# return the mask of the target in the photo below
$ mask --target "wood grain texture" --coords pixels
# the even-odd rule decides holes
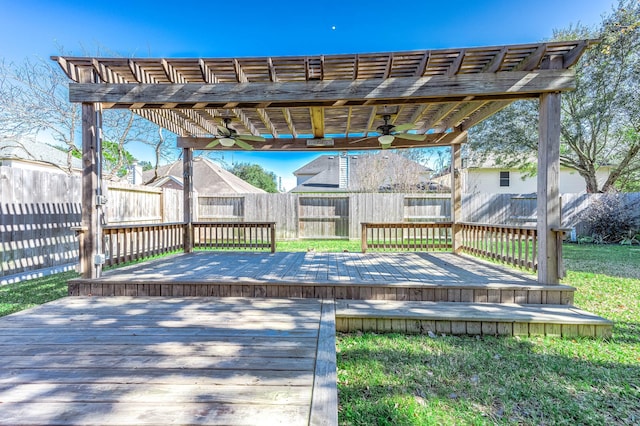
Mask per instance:
[[[319,368],[316,359],[317,348],[330,349],[329,337],[324,344],[318,341],[322,305],[317,300],[176,298],[123,297],[89,298],[74,297],[59,300],[26,311],[0,318],[0,392],[2,396],[1,425],[32,424],[46,425],[97,424],[115,425],[132,424],[188,424],[201,425],[224,424],[284,424],[305,425],[309,423],[315,381],[332,379],[324,373],[321,379],[314,377],[314,373],[328,370]],[[323,415],[337,419],[337,404],[334,413],[317,412],[318,424],[337,424],[337,420],[324,422]],[[327,326],[334,327],[332,312],[327,312]],[[323,333],[327,337],[332,332],[327,329]],[[322,359],[332,355],[325,351]]]
[[[387,104],[423,101],[427,99],[462,99],[472,95],[477,101],[494,97],[501,99],[519,99],[524,94],[537,94],[547,92],[558,92],[575,88],[575,72],[571,70],[540,70],[534,72],[524,71],[443,76],[392,78],[374,78],[363,81],[333,80],[316,82],[297,82],[218,84],[113,84],[73,83],[69,84],[69,101],[74,102],[100,102],[124,105],[169,103],[184,104],[195,104],[200,103],[224,105],[228,103],[269,104],[276,102],[283,107],[307,107],[322,106],[323,102],[347,101],[351,104],[363,104],[369,100],[381,99]]]
[[[338,420],[337,368],[336,363],[336,340],[335,305],[333,301],[323,301],[319,333],[314,377],[313,394],[311,404],[311,411],[309,424],[313,426],[338,426]]]

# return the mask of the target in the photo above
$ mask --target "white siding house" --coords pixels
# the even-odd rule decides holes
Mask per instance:
[[[461,175],[463,190],[464,193],[519,193],[519,194],[536,192],[537,184],[537,176],[524,176],[524,173],[516,169],[500,168],[496,166],[494,167],[474,167],[464,168]],[[564,167],[560,167],[559,187],[560,193],[580,193],[586,191],[586,184],[584,179],[579,175],[577,171]],[[597,173],[597,177],[599,185],[603,184],[607,178],[609,173],[609,167],[601,167]]]

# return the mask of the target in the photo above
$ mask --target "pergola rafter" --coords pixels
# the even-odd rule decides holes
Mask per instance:
[[[393,123],[411,122],[420,124],[420,132],[443,132],[452,127],[464,126],[467,121],[477,123],[478,111],[497,111],[513,100],[537,96],[541,93],[572,89],[573,72],[566,69],[577,61],[591,40],[503,46],[368,54],[249,58],[88,58],[54,57],[66,74],[76,83],[80,82],[78,69],[91,69],[100,82],[71,86],[71,100],[75,102],[100,102],[104,109],[125,108],[136,110],[178,110],[178,114],[144,113],[145,118],[161,117],[160,125],[185,137],[202,137],[213,136],[222,116],[231,117],[238,132],[265,136],[275,145],[290,145],[290,140],[302,137],[309,139],[338,135],[359,139],[382,124],[382,117],[374,112],[375,107],[401,105],[407,120],[392,116]],[[564,66],[557,70],[543,69],[542,64],[552,57],[560,57]],[[204,109],[220,113],[185,115],[186,109]],[[331,117],[346,115],[345,119],[336,120]],[[446,107],[452,103],[457,106],[452,109]],[[212,121],[210,126],[202,121]]]

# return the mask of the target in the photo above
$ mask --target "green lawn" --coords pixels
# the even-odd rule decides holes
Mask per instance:
[[[617,322],[611,340],[543,338],[444,337],[362,334],[338,335],[338,378],[341,425],[416,425],[445,424],[472,425],[491,424],[520,425],[560,424],[571,425],[640,424],[640,265],[640,249],[621,246],[566,245],[564,250],[568,274],[563,283],[577,287],[576,305]]]
[[[342,240],[338,239],[328,240],[297,240],[277,241],[276,246],[276,251],[287,252],[313,251],[322,252],[341,252],[345,251],[354,252],[361,252],[361,244],[359,240]]]
[[[6,315],[36,306],[63,297],[67,295],[67,280],[77,277],[79,275],[74,272],[66,272],[41,278],[34,279],[19,283],[0,286],[0,316]]]
[[[575,305],[615,321],[612,339],[605,341],[593,339],[461,337],[440,337],[364,334],[338,334],[338,358],[339,420],[341,425],[421,425],[438,424],[477,425],[488,424],[539,425],[564,424],[569,425],[640,424],[640,290],[640,248],[625,246],[565,245],[564,252],[568,274],[563,283],[578,287]],[[78,275],[71,272],[0,287],[0,316],[66,296],[66,280]],[[278,250],[359,251],[359,242],[327,240],[323,241],[278,242]]]

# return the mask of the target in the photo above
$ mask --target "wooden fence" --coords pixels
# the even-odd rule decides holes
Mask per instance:
[[[448,222],[451,218],[450,196],[443,194],[363,193],[339,194],[250,194],[223,196],[194,196],[195,222],[237,222],[242,223],[275,222],[276,240],[307,238],[359,239],[362,237],[361,223],[413,223]],[[0,277],[40,269],[76,263],[78,254],[78,241],[72,227],[80,225],[81,180],[77,176],[1,166],[0,172]],[[183,195],[181,190],[159,189],[109,183],[106,188],[105,225],[111,225],[174,223],[183,221]],[[536,226],[536,200],[534,195],[510,194],[465,194],[462,199],[462,220],[468,222],[525,226]],[[579,236],[588,231],[580,219],[580,214],[600,194],[562,194],[563,228],[574,228]],[[627,205],[640,218],[640,193],[623,194]]]
[[[81,182],[79,177],[71,177],[63,173],[54,173],[1,166],[0,171],[0,278],[8,275],[56,267],[77,262],[78,256],[78,245],[75,233],[70,228],[80,224],[81,216],[80,198],[81,192]]]
[[[0,279],[17,274],[28,274],[33,271],[73,266],[78,262],[78,239],[73,228],[80,226],[82,185],[80,176],[57,172],[0,166]],[[105,206],[105,224],[145,224],[165,222],[183,222],[182,191],[134,186],[110,182],[104,187],[108,202]]]

